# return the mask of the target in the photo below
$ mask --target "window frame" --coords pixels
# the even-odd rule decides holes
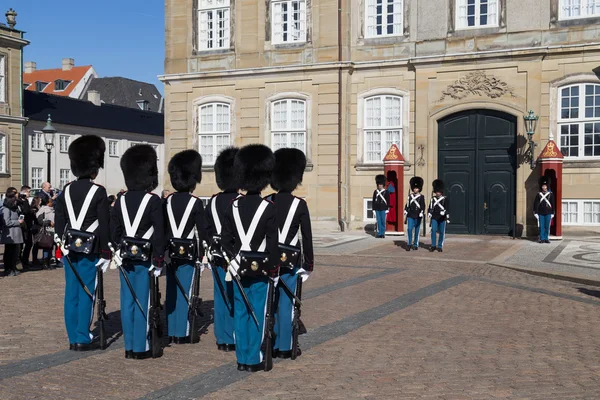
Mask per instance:
[[[276,45],[303,44],[308,42],[308,7],[307,0],[273,0],[270,2],[271,22],[271,44]],[[299,3],[300,7],[299,12],[301,17],[299,21],[300,26],[299,33],[300,31],[299,40],[289,40],[292,31],[288,28],[287,34],[288,36],[288,40],[283,40],[283,36],[285,32],[283,28],[284,22],[291,26],[296,21],[290,21],[289,16],[294,14],[295,11],[292,8],[293,3]],[[288,9],[287,13],[288,21],[281,21],[281,32],[276,29],[276,23],[277,25],[275,7],[278,5],[282,5],[287,3]],[[276,39],[278,33],[280,33],[281,39]],[[282,17],[284,15],[282,10],[281,15]]]
[[[364,0],[364,38],[367,39],[379,38],[392,37],[404,36],[405,24],[405,0],[392,0],[392,4],[399,3],[400,13],[400,21],[397,23],[400,25],[398,33],[382,33],[381,35],[374,34],[374,35],[369,34],[369,19],[371,15],[369,13],[369,8],[371,5],[368,0]],[[383,32],[383,27],[388,27],[389,23],[383,24],[384,18],[390,15],[387,12],[387,5],[389,4],[384,4],[384,0],[382,0],[382,32]],[[376,31],[377,25],[376,21],[374,26]],[[372,0],[375,1],[375,8],[377,6],[376,0]],[[378,14],[375,14],[375,19],[376,19]],[[393,21],[391,26],[395,25]],[[395,13],[390,14],[393,16]]]
[[[476,24],[472,26],[467,25],[469,16],[468,11],[468,0],[455,0],[454,6],[455,10],[454,11],[455,19],[454,23],[456,31],[463,30],[483,29],[500,27],[501,19],[501,12],[502,2],[499,0],[488,0],[488,22],[486,25],[480,25],[480,18],[481,0],[475,0],[475,14],[474,16]],[[493,23],[489,23],[489,13],[490,1],[495,2],[496,10],[496,16]],[[461,25],[461,17],[460,10],[463,6],[465,9],[465,25]]]
[[[37,151],[42,152],[44,151],[43,147],[44,145],[43,140],[43,136],[42,132],[36,131],[34,131],[31,136],[31,146],[30,146],[32,151]],[[38,142],[38,146],[34,146],[34,138],[39,138]]]
[[[271,101],[270,108],[270,124],[269,128],[270,132],[270,146],[274,151],[277,150],[274,146],[274,138],[275,134],[286,134],[286,145],[283,147],[291,147],[291,133],[303,133],[303,148],[299,150],[302,150],[306,156],[307,154],[308,140],[308,115],[307,108],[308,102],[304,99],[292,97],[287,98],[280,98]],[[291,124],[292,102],[299,102],[303,104],[303,112],[304,116],[303,121],[303,129],[292,129]],[[275,113],[275,104],[286,102],[286,116],[285,120],[287,123],[285,129],[274,129]]]
[[[48,87],[49,83],[49,82],[40,81],[36,81],[35,84],[36,87],[35,88],[37,92],[42,92]],[[38,90],[38,85],[40,84],[44,84],[43,88],[40,90]]]
[[[203,156],[203,164],[210,167],[214,166],[214,162],[222,149],[219,149],[216,141],[218,137],[223,137],[227,136],[227,140],[228,144],[223,147],[224,148],[231,146],[232,140],[233,117],[232,110],[232,104],[229,102],[213,99],[213,100],[200,103],[194,105],[197,115],[196,138],[198,152]],[[218,105],[225,106],[227,107],[229,116],[228,127],[228,131],[220,131],[216,130],[217,122],[216,118],[217,114]],[[213,107],[212,116],[213,120],[212,125],[213,130],[205,132],[202,131],[202,109],[209,106]],[[207,137],[209,136],[213,138],[212,147],[212,156],[213,160],[209,161],[206,153],[202,154],[202,137]]]
[[[196,20],[197,22],[197,32],[195,33],[197,45],[197,51],[203,52],[207,52],[223,50],[227,50],[231,48],[232,42],[232,28],[233,0],[224,0],[228,3],[226,5],[206,7],[202,4],[204,0],[197,0]],[[217,36],[219,29],[215,17],[218,11],[225,11],[226,28],[225,30],[226,34],[224,38],[224,42],[223,46],[215,47],[208,47],[209,42],[211,39],[215,45],[219,39]],[[207,36],[205,46],[202,36],[203,31],[201,27],[202,23],[202,13],[209,13],[213,15],[212,19],[214,26],[210,32],[214,35],[212,39]],[[208,27],[205,32],[209,32]]]
[[[69,135],[61,134],[59,136],[59,152],[62,153],[68,153],[68,149],[70,145],[70,137]],[[67,140],[66,147],[63,151],[63,138],[66,138]]]
[[[593,211],[594,203],[599,204],[600,208],[600,199],[562,199],[562,213],[561,218],[563,226],[600,226],[600,222],[595,222],[585,223],[585,215],[586,214],[585,207],[586,202],[592,204],[591,218],[593,219],[594,214],[597,214],[600,220],[600,209],[597,213]],[[573,214],[572,212],[568,212],[568,203],[575,204],[577,205],[577,213],[576,211],[577,219],[575,222],[565,222],[564,215],[567,214]]]
[[[557,145],[562,151],[562,126],[567,126],[578,125],[578,156],[564,155],[565,160],[589,160],[600,159],[600,155],[594,155],[586,156],[585,153],[585,124],[600,124],[600,117],[585,117],[586,105],[585,101],[586,95],[586,86],[590,85],[594,87],[594,93],[592,97],[600,96],[595,94],[596,88],[600,89],[600,82],[578,82],[561,85],[557,87],[556,98],[556,129],[558,141]],[[578,118],[562,118],[562,112],[563,108],[562,103],[563,97],[562,90],[578,87],[579,91],[578,97],[578,104],[577,108]],[[592,154],[594,151],[594,147],[600,148],[600,141],[595,146],[592,142]],[[597,106],[592,102],[592,109],[600,107],[600,102]],[[600,135],[600,130],[596,133]]]
[[[397,145],[401,153],[403,151],[404,129],[403,113],[404,103],[404,98],[401,96],[390,94],[378,94],[362,98],[363,116],[363,164],[379,164],[383,162],[383,159],[389,149],[384,147],[384,143],[388,142],[387,138],[383,138],[383,135],[393,131],[399,131],[400,137]],[[400,125],[388,126],[383,125],[377,126],[367,126],[367,120],[368,116],[366,111],[367,109],[367,101],[378,98],[381,99],[381,112],[380,116],[382,124],[385,119],[387,118],[386,107],[383,100],[388,98],[399,99],[400,103],[400,107],[399,111],[400,117]],[[368,136],[370,132],[381,132],[381,147],[380,160],[368,160],[367,150]]]
[[[55,87],[54,91],[59,92],[61,92],[67,89],[67,88],[70,84],[72,81],[69,80],[57,79],[54,82]],[[61,82],[63,86],[62,89],[59,89],[58,87],[58,83]]]
[[[42,183],[43,185],[44,168],[42,167],[31,167],[31,183],[32,189],[41,189]],[[39,171],[39,178],[35,178],[34,175],[34,170]],[[39,180],[39,186],[35,185],[34,183],[34,179]]]
[[[7,174],[8,172],[8,135],[4,134],[5,133],[0,133],[0,174]]]
[[[119,140],[109,139],[108,140],[108,152],[109,157],[116,157],[118,158],[120,156],[119,151]],[[111,151],[111,144],[114,143],[115,145],[115,152],[114,155]]]
[[[7,103],[7,89],[8,85],[6,84],[7,76],[7,70],[6,66],[7,54],[2,53],[0,56],[0,103]]]
[[[598,14],[583,14],[582,12],[584,9],[587,10],[589,9],[588,0],[579,0],[580,14],[579,16],[565,16],[564,8],[566,7],[565,0],[558,0],[558,21],[565,21],[585,19],[594,18],[600,18],[600,1],[596,0],[594,6],[599,8]],[[570,0],[568,1],[574,1]]]
[[[138,107],[140,110],[145,111],[149,111],[149,102],[146,100],[137,100],[136,103]]]
[[[375,213],[372,209],[372,197],[368,198],[366,197],[364,198],[363,199],[363,222],[376,222],[376,218]],[[373,214],[373,218],[368,218],[369,206],[369,202],[371,202],[371,206],[370,210]]]
[[[65,169],[61,168],[60,170],[59,168],[59,189],[62,190],[63,190],[65,185],[69,183],[71,180],[70,169]],[[63,172],[66,172],[67,178],[66,176],[66,181],[64,180],[63,179]]]

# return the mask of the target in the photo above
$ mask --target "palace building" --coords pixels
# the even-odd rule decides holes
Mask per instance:
[[[273,148],[298,147],[306,153],[309,163],[299,195],[307,199],[315,225],[331,229],[360,229],[373,220],[370,204],[376,174],[383,173],[383,159],[392,144],[396,144],[404,159],[404,189],[413,175],[423,176],[428,197],[433,179],[444,179],[451,204],[449,232],[475,234],[511,234],[515,226],[517,234],[534,234],[537,229],[532,207],[541,171],[538,155],[550,143],[556,143],[562,156],[562,213],[563,231],[600,229],[600,1],[574,0],[254,0],[166,0],[166,73],[160,78],[165,84],[165,162],[180,149],[197,148],[203,156],[206,172],[196,194],[205,198],[217,191],[211,165],[221,148],[231,144],[265,143]],[[529,136],[525,115],[540,118]]]

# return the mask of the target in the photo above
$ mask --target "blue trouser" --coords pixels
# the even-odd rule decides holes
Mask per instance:
[[[234,325],[234,303],[233,282],[225,282],[226,272],[224,268],[217,266],[212,266],[214,287],[214,332],[217,344],[235,344]],[[225,292],[223,294],[216,280],[220,281]],[[225,300],[226,295],[227,301]]]
[[[121,315],[122,327],[126,351],[132,351],[138,353],[150,351],[148,313],[149,309],[150,295],[150,277],[149,270],[151,263],[136,262],[136,264],[128,263],[123,263],[123,269],[130,281],[136,296],[141,306],[142,311],[137,304],[121,272],[120,278],[121,282],[120,294],[121,300]]]
[[[433,219],[431,221],[431,243],[432,247],[443,248],[444,240],[445,236],[446,220],[440,221]],[[438,232],[439,234],[439,241],[436,241]]]
[[[241,282],[247,296],[254,309],[258,323],[258,327],[252,317],[250,312],[245,303],[238,286],[234,284],[234,326],[236,338],[236,354],[238,363],[246,365],[255,365],[263,362],[264,355],[262,346],[265,336],[265,321],[268,291],[269,287],[272,283],[269,278],[263,277],[252,278],[248,277],[242,277]]]
[[[65,277],[66,281],[64,303],[64,314],[65,322],[70,344],[87,344],[91,343],[93,336],[90,329],[93,318],[93,310],[95,298],[95,293],[97,281],[97,271],[96,264],[98,261],[98,255],[89,255],[89,256],[72,253],[68,256],[72,263],[71,266],[78,272],[80,277],[91,293],[93,298],[88,295],[78,281],[75,274],[69,265],[65,265]],[[65,257],[64,262],[69,264]]]
[[[543,240],[541,241],[549,240],[550,227],[551,223],[551,215],[549,214],[547,215],[538,215],[539,219],[539,228],[540,234],[539,232],[540,240]]]
[[[298,276],[296,274],[298,268],[291,270],[286,268],[281,270],[280,281],[276,290],[278,302],[277,303],[277,311],[275,315],[275,343],[274,348],[283,351],[290,351],[292,348],[293,331],[294,305],[295,300],[282,287],[281,281],[284,281],[293,293],[296,293]]]
[[[408,229],[408,246],[412,247],[413,246],[419,246],[419,242],[420,236],[419,236],[421,224],[421,218],[413,218],[407,217]],[[413,230],[414,232],[414,242],[413,239]]]
[[[188,264],[178,265],[174,263],[168,267],[168,272],[166,282],[166,309],[168,325],[168,336],[183,338],[190,335],[189,310],[189,306],[186,300],[186,296],[191,302],[192,294],[192,284],[196,270],[195,266]],[[176,284],[175,275],[178,279],[185,291],[185,296],[181,288]]]
[[[382,211],[375,211],[376,215],[377,223],[377,227],[378,235],[381,236],[385,235],[386,225],[386,211],[384,210]]]

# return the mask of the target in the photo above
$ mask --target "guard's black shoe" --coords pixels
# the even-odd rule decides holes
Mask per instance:
[[[538,240],[539,245],[540,244],[545,242],[541,240]]]
[[[125,358],[128,359],[132,359],[133,357],[133,351],[131,350],[126,350],[125,353]]]
[[[99,349],[99,347],[97,343],[89,343],[85,344],[77,343],[72,346],[74,346],[73,350],[76,351],[90,351]]]
[[[436,249],[436,247],[431,247],[429,250],[430,252],[434,252]]]
[[[412,247],[411,246],[407,246],[405,250],[408,251],[410,251]]]
[[[415,250],[418,250],[419,247],[418,246],[414,246],[413,249],[413,250],[417,251]]]
[[[141,360],[153,357],[152,356],[152,352],[150,349],[149,351],[143,352],[131,352],[131,359],[140,360]]]
[[[225,351],[226,345],[224,344],[217,344],[217,347],[219,351]]]
[[[231,352],[235,351],[236,347],[235,344],[225,344],[224,347],[223,351],[227,352]]]
[[[280,351],[278,357],[284,359],[288,359],[292,357],[292,351],[290,350],[288,351]],[[296,357],[300,356],[302,353],[301,349],[299,347],[297,351]]]
[[[265,364],[263,361],[262,363],[251,365],[245,366],[247,367],[247,371],[252,372],[264,371],[265,365]]]
[[[550,240],[545,240],[546,245],[547,244],[550,244]]]
[[[439,252],[443,252],[443,250],[440,246],[439,248],[437,248],[438,253]]]
[[[74,344],[70,344],[69,346],[69,350],[71,350],[71,351],[75,350],[75,346]]]
[[[240,371],[246,371],[248,370],[246,365],[238,363],[237,366],[237,370]]]
[[[172,343],[177,344],[183,344],[190,343],[190,336],[185,336],[187,337],[172,337]]]

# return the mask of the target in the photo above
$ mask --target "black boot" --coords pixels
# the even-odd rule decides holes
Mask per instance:
[[[436,247],[431,247],[429,250],[430,252],[434,252],[436,249]]]

